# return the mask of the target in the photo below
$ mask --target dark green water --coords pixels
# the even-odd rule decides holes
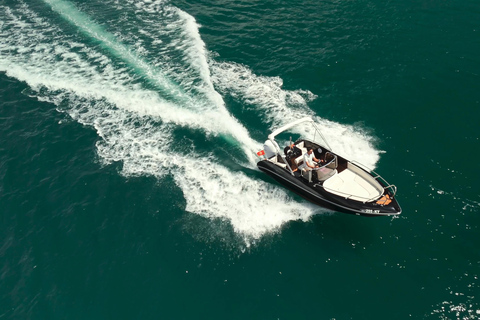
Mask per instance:
[[[0,10],[0,319],[476,319],[480,317],[480,198],[478,188],[480,92],[480,4],[476,1],[241,1],[99,1],[33,0],[29,2],[2,0]],[[374,168],[397,187],[403,213],[397,218],[366,218],[325,211],[295,196],[255,169],[255,154],[270,131],[301,116],[312,116],[322,127],[334,150]]]

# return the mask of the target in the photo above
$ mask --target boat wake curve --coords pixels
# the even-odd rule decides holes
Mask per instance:
[[[0,5],[0,36],[5,44],[0,49],[0,71],[29,85],[31,95],[40,100],[49,102],[78,122],[95,129],[99,136],[96,147],[100,159],[105,165],[120,160],[123,164],[121,173],[126,176],[153,175],[160,179],[166,175],[172,175],[177,186],[182,190],[186,200],[186,210],[209,218],[227,220],[246,243],[277,230],[288,221],[300,219],[306,221],[319,210],[307,204],[292,199],[282,189],[224,165],[225,161],[239,162],[248,167],[254,167],[253,151],[260,149],[260,144],[250,138],[248,131],[226,108],[221,95],[226,95],[233,90],[251,104],[270,128],[281,124],[280,116],[273,116],[275,108],[298,109],[311,114],[306,102],[316,97],[307,91],[288,92],[275,82],[276,89],[266,95],[268,99],[277,95],[286,97],[275,102],[260,100],[260,91],[247,94],[238,76],[249,72],[246,82],[256,78],[246,67],[230,68],[235,63],[222,65],[210,60],[193,17],[165,2],[131,1],[120,4],[116,1],[106,1],[105,5],[111,7],[110,14],[123,23],[117,26],[102,24],[98,14],[92,15],[93,8],[82,6],[82,11],[68,1],[45,0],[45,4],[52,7],[53,13],[40,13],[23,2],[15,7]],[[205,144],[225,146],[221,149],[244,151],[243,156],[226,159],[217,157],[215,149],[205,148]],[[271,84],[267,78],[258,77],[252,87],[259,90]],[[218,80],[225,71],[228,75],[222,88]],[[180,129],[186,132],[180,144],[178,133]],[[199,131],[202,139],[189,139],[188,133],[198,136]],[[198,163],[209,163],[199,173]],[[152,16],[160,25],[152,25]],[[371,146],[371,155],[379,154]],[[331,124],[333,130],[338,130],[339,125]],[[354,135],[356,143],[362,138]],[[78,28],[84,37],[77,36]]]

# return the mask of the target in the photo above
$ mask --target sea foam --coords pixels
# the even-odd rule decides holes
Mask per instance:
[[[367,165],[375,164],[378,153],[369,143],[369,137],[361,135],[351,127],[328,121],[316,116],[308,107],[308,102],[315,99],[315,94],[302,90],[290,91],[283,89],[281,79],[257,76],[245,66],[232,63],[219,63],[209,58],[194,18],[179,9],[160,1],[130,2],[105,2],[115,10],[122,10],[130,15],[127,29],[139,32],[122,34],[120,30],[101,25],[67,1],[46,0],[56,13],[100,46],[93,46],[67,31],[49,17],[41,16],[24,3],[14,8],[0,6],[0,32],[4,45],[0,49],[0,70],[30,86],[32,95],[40,100],[49,102],[78,122],[95,129],[99,137],[96,146],[100,161],[106,165],[119,161],[123,164],[121,174],[128,176],[150,175],[162,179],[167,175],[173,176],[176,186],[182,190],[186,201],[186,211],[212,219],[221,219],[229,222],[235,232],[249,243],[267,233],[276,232],[288,221],[297,220],[307,221],[312,215],[323,211],[305,202],[296,200],[282,188],[251,176],[245,171],[224,166],[225,161],[236,162],[246,168],[255,168],[254,151],[261,149],[261,143],[251,139],[247,130],[226,108],[221,95],[233,94],[240,97],[273,129],[293,119],[287,116],[294,112],[299,116],[311,116],[324,128],[326,137],[335,138],[342,134],[341,143],[331,139],[333,148],[347,155],[362,151]],[[195,152],[197,141],[191,140],[188,155],[178,145],[173,132],[180,127],[201,132],[207,139],[224,137],[242,157],[232,153],[229,159],[220,159],[214,153]],[[160,25],[152,26],[153,14]]]

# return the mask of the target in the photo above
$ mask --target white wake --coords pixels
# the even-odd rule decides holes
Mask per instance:
[[[281,79],[256,76],[247,67],[233,63],[217,63],[209,58],[194,18],[175,7],[161,1],[105,1],[114,10],[125,12],[128,18],[117,26],[103,26],[91,18],[87,7],[86,14],[65,0],[46,0],[46,4],[54,10],[55,16],[42,16],[24,3],[12,8],[0,4],[0,71],[29,85],[35,97],[51,103],[77,121],[96,130],[100,139],[96,145],[99,157],[105,165],[119,160],[123,163],[122,174],[126,176],[149,175],[160,178],[171,174],[177,186],[183,191],[187,211],[209,218],[229,221],[236,233],[244,237],[246,242],[278,229],[288,221],[309,219],[318,210],[306,203],[296,201],[282,188],[248,176],[245,172],[232,170],[221,164],[227,161],[238,161],[233,155],[231,159],[220,159],[212,152],[196,151],[195,141],[191,140],[186,157],[185,147],[174,141],[174,131],[180,127],[201,132],[207,140],[224,138],[244,154],[239,162],[248,167],[254,167],[253,152],[261,148],[261,144],[251,139],[247,130],[226,108],[221,95],[238,96],[272,129],[291,120],[291,114],[313,116],[323,127],[327,137],[335,138],[342,133],[342,140],[330,139],[335,150],[371,166],[378,160],[378,152],[370,144],[370,137],[362,135],[351,128],[316,117],[306,104],[316,96],[307,91],[288,91],[283,89]],[[55,20],[61,18],[83,33],[83,39],[63,29]],[[130,32],[122,34],[122,27]]]

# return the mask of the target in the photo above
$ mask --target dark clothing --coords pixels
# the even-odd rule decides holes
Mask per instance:
[[[302,153],[302,152],[298,147],[294,146],[293,149],[288,146],[284,149],[284,151],[285,155],[287,159],[287,160],[291,161],[290,160],[295,158],[301,155]]]

